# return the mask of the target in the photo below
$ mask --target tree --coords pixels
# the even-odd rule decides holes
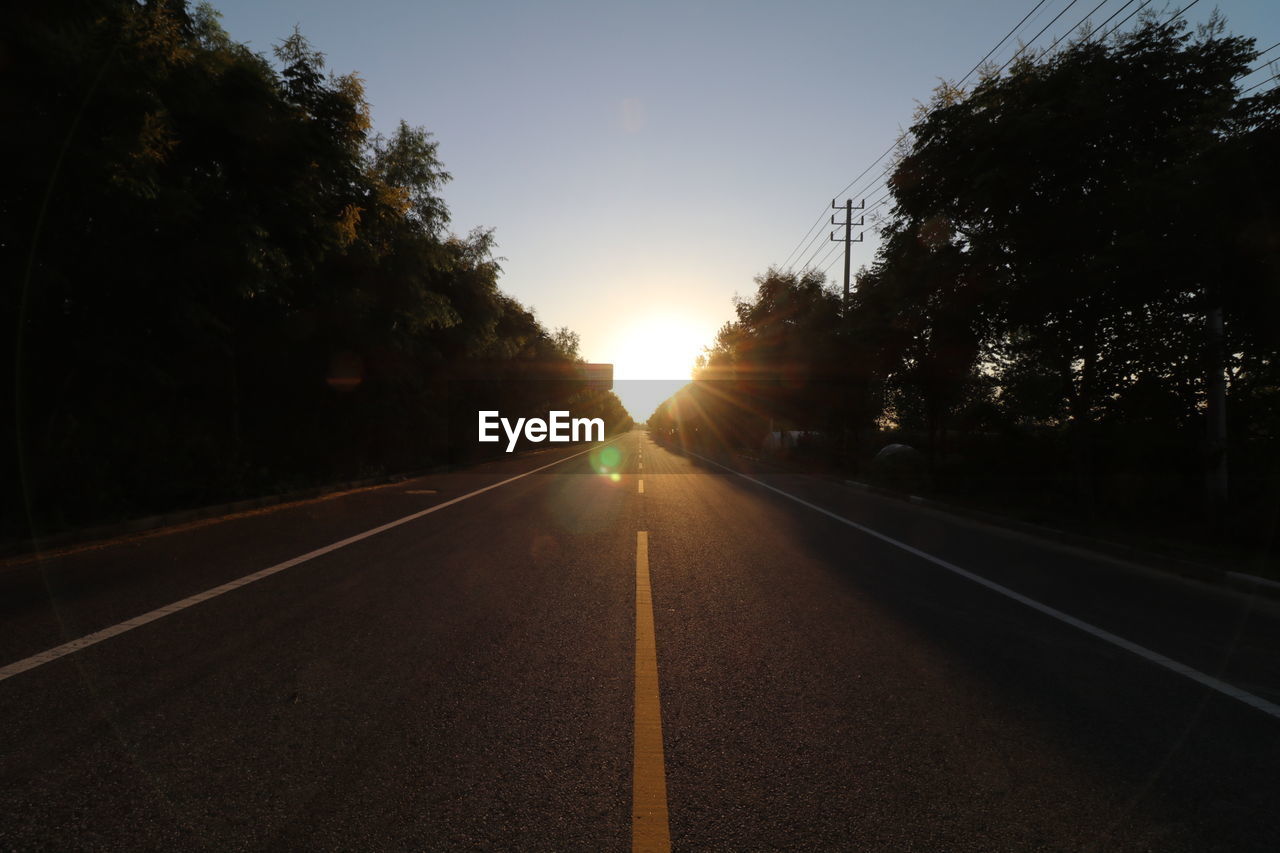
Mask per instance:
[[[578,357],[576,335],[564,328],[552,334],[499,286],[501,269],[491,229],[453,235],[441,190],[449,178],[430,132],[402,121],[387,137],[371,134],[370,111],[359,76],[330,74],[320,53],[297,31],[285,38],[268,59],[231,40],[207,4],[191,10],[181,0],[77,0],[66,4],[19,4],[6,13],[7,70],[0,93],[18,119],[3,141],[6,166],[0,198],[0,280],[9,343],[0,391],[18,404],[4,431],[2,536],[11,536],[386,470],[418,467],[445,459],[448,442],[448,382],[479,362],[563,363]],[[515,380],[498,388],[500,405],[526,406],[529,390]]]
[[[944,86],[925,115],[912,129],[912,143],[890,179],[896,203],[883,262],[893,275],[919,275],[922,250],[936,268],[945,255],[954,262],[916,297],[925,315],[903,357],[924,344],[932,353],[913,358],[916,374],[935,395],[932,411],[945,410],[948,399],[936,399],[937,380],[951,386],[981,352],[1010,382],[1012,404],[1037,387],[1039,415],[1067,424],[1073,436],[1080,495],[1092,498],[1094,431],[1112,401],[1143,376],[1154,376],[1188,397],[1184,411],[1194,412],[1203,392],[1186,382],[1187,350],[1198,339],[1206,289],[1221,276],[1222,249],[1187,251],[1214,242],[1202,214],[1218,197],[1210,162],[1239,125],[1233,80],[1247,68],[1252,43],[1211,29],[1193,40],[1183,24],[1147,24],[1108,43],[1082,38],[1057,54],[1019,59],[1006,76],[988,76],[967,96]],[[980,328],[956,319],[967,315],[983,318]],[[932,347],[939,333],[952,344]]]

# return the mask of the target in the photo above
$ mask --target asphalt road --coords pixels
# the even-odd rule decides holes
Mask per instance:
[[[588,850],[764,850],[1280,850],[1280,612],[1274,603],[1126,566],[800,475],[733,473],[711,461],[658,447],[638,430],[613,442],[621,458],[601,474],[602,449],[558,448],[456,472],[203,523],[0,567],[0,849]]]

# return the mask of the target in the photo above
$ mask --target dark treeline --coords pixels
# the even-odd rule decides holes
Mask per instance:
[[[859,273],[848,306],[819,272],[768,270],[705,355],[699,380],[649,418],[650,428],[691,443],[759,448],[771,428],[818,431],[809,450],[874,478],[874,453],[892,441],[914,445],[938,492],[1119,522],[1157,519],[1169,530],[1206,532],[1214,505],[1205,481],[1223,453],[1206,422],[1214,411],[1210,377],[1225,375],[1231,500],[1227,532],[1259,541],[1271,537],[1280,473],[1280,159],[1280,88],[1243,93],[1239,82],[1257,56],[1253,40],[1230,36],[1216,19],[1198,31],[1150,22],[1108,41],[1080,40],[1058,52],[1020,59],[1003,75],[989,74],[969,93],[944,84],[918,113],[891,172],[892,211],[879,224],[883,240],[873,264]],[[1210,320],[1221,308],[1226,335],[1217,339]]]
[[[572,403],[575,416],[604,416],[614,430],[630,423],[614,395],[568,383],[532,383],[531,363],[562,381],[579,360],[575,333],[545,330],[530,311],[500,290],[491,231],[453,236],[440,190],[448,179],[430,133],[402,122],[390,136],[374,135],[360,78],[327,73],[322,56],[298,33],[283,40],[268,59],[229,39],[212,8],[175,0],[72,0],[8,5],[0,32],[5,161],[0,216],[6,351],[3,482],[5,539],[71,525],[381,472],[410,470],[446,460],[458,417],[449,413],[460,380],[486,380],[487,398],[518,416]]]

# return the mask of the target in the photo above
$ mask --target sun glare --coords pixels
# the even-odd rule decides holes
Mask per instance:
[[[620,335],[612,353],[614,367],[615,391],[632,416],[638,421],[646,419],[657,405],[690,379],[695,362],[703,347],[710,342],[709,334],[682,318],[663,315],[646,317],[628,326]]]
[[[680,318],[654,317],[630,326],[624,331],[614,350],[615,378],[628,380],[689,379],[696,359],[707,343],[702,332]]]

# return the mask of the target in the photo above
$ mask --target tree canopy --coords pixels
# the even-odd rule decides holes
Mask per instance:
[[[736,394],[726,382],[760,376],[779,381],[770,393],[737,399],[728,410],[756,412],[748,443],[758,447],[767,427],[823,430],[831,453],[846,459],[875,450],[863,434],[905,437],[925,448],[937,476],[955,490],[987,486],[1051,494],[1091,509],[1133,499],[1133,482],[1160,501],[1198,505],[1205,452],[1208,378],[1218,357],[1226,364],[1232,445],[1242,462],[1236,492],[1242,501],[1258,500],[1280,481],[1274,448],[1280,335],[1274,321],[1280,289],[1279,89],[1244,94],[1238,82],[1257,57],[1254,40],[1228,34],[1217,16],[1201,29],[1150,20],[1105,40],[1086,33],[1056,51],[1025,54],[1002,73],[989,69],[969,92],[944,82],[922,108],[899,150],[888,181],[892,202],[874,262],[860,273],[846,305],[816,271],[768,271],[707,352],[702,380],[720,382],[718,400]],[[1225,341],[1217,348],[1206,335],[1206,316],[1217,306],[1225,311]],[[670,400],[655,416],[668,430],[680,431],[671,414],[699,408]],[[810,389],[832,378],[839,381],[824,397]]]
[[[2,380],[15,413],[5,420],[5,535],[25,535],[66,525],[382,471],[420,468],[447,457],[451,383],[465,364],[507,362],[570,363],[579,360],[576,336],[566,328],[550,333],[527,308],[501,290],[492,230],[453,235],[442,191],[449,179],[431,132],[402,121],[388,135],[374,133],[362,81],[357,74],[335,74],[301,33],[286,34],[267,57],[231,40],[213,8],[177,0],[73,0],[58,4],[21,3],[5,12],[3,96],[10,116],[0,208],[0,257],[10,365]],[[626,417],[614,400],[591,402],[616,428]]]

